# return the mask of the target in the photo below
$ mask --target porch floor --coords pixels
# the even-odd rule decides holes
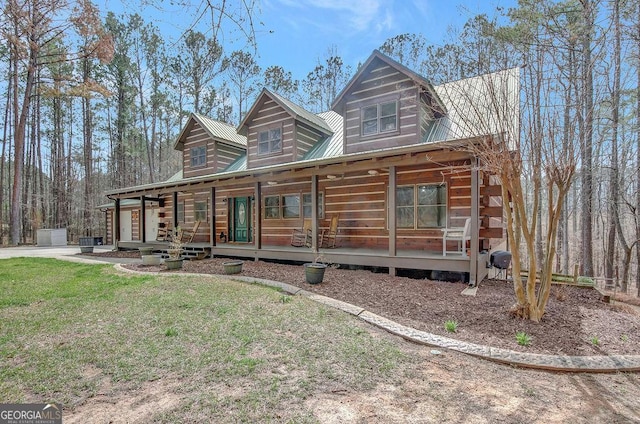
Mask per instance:
[[[311,249],[304,247],[264,245],[259,249],[252,243],[217,243],[215,247],[207,243],[188,243],[184,245],[186,255],[194,259],[202,258],[203,252],[208,256],[224,256],[258,260],[262,259],[295,261],[300,262],[312,262],[322,253],[322,262],[334,264],[379,267],[394,269],[434,270],[469,273],[471,266],[470,257],[454,253],[443,256],[441,252],[432,252],[420,250],[397,250],[396,256],[389,256],[388,250],[367,248],[354,248],[338,247],[330,249],[320,249],[318,253],[314,253]],[[142,246],[153,247],[156,252],[165,253],[169,242],[151,241],[147,242],[135,241],[120,241],[117,248],[135,250]],[[487,276],[488,271],[485,266],[490,256],[486,254],[478,254],[478,282]]]

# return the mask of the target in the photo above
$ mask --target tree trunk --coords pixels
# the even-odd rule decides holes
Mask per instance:
[[[19,244],[21,239],[22,221],[23,182],[24,162],[24,151],[27,121],[30,109],[31,96],[34,84],[35,74],[37,67],[37,50],[32,46],[29,56],[29,63],[26,70],[25,87],[21,106],[15,101],[14,108],[16,114],[20,109],[18,124],[15,130],[14,139],[14,174],[12,191],[10,223],[11,233],[11,242],[15,245]],[[34,47],[37,43],[36,40],[32,40]],[[17,86],[13,88],[17,90]]]
[[[582,275],[593,277],[593,230],[592,226],[593,182],[592,166],[593,144],[593,77],[591,53],[591,43],[593,28],[593,14],[591,0],[581,0],[583,6],[584,30],[582,43],[583,51],[582,71],[584,88],[583,101],[584,126],[582,130],[583,141],[581,159],[582,205],[582,238],[581,242],[582,260]]]

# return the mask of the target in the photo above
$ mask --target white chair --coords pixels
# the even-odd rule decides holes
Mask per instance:
[[[470,225],[471,219],[467,217],[464,227],[446,228],[442,229],[443,235],[443,256],[445,256],[449,253],[459,253],[463,256],[467,256],[466,251],[466,241],[471,240],[471,227]],[[457,241],[457,251],[451,251],[447,250],[447,241]]]

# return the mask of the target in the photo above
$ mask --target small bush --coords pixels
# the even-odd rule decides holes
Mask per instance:
[[[596,336],[594,336],[590,338],[591,343],[595,346],[599,346],[599,338]]]
[[[174,328],[168,328],[165,332],[165,336],[169,337],[173,337],[178,335],[178,331]]]
[[[524,332],[520,331],[521,332],[517,332],[516,337],[517,343],[522,346],[529,346],[531,343],[531,336],[530,336]]]
[[[447,320],[444,325],[445,328],[447,332],[454,333],[457,331],[458,323],[454,320]]]

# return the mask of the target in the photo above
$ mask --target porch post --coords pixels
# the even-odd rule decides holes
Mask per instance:
[[[255,188],[254,209],[255,223],[253,232],[254,236],[254,241],[256,250],[261,250],[261,217],[262,215],[261,210],[261,184],[259,181],[255,183]],[[258,258],[256,256],[256,261]]]
[[[118,243],[120,240],[121,235],[120,232],[120,215],[121,211],[120,204],[120,199],[116,197],[115,201],[115,205],[114,224],[113,222],[114,228],[114,246],[117,250],[118,248]]]
[[[469,286],[476,286],[478,283],[477,279],[478,273],[479,239],[479,159],[473,156],[471,163],[471,224],[470,229],[471,233],[470,248],[470,265]],[[463,249],[467,248],[463,245]]]
[[[311,204],[312,236],[311,245],[314,251],[317,249],[318,243],[318,184],[318,176],[314,174],[311,177]]]
[[[141,240],[144,244],[146,241],[146,206],[145,197],[144,195],[140,197],[141,201],[141,219],[140,217],[141,223]]]
[[[172,210],[173,220],[173,227],[170,231],[175,231],[175,230],[178,226],[178,192],[174,190],[173,195],[173,203],[172,207],[173,211]]]
[[[215,187],[211,187],[210,192],[211,204],[210,211],[211,209],[210,228],[210,245],[215,248],[216,244],[216,192]],[[213,258],[213,252],[212,255]]]
[[[389,227],[388,236],[389,256],[394,258],[397,254],[396,241],[396,167],[392,164],[389,168],[389,178],[388,209],[388,229]],[[392,277],[396,275],[396,268],[389,266],[389,273]]]

